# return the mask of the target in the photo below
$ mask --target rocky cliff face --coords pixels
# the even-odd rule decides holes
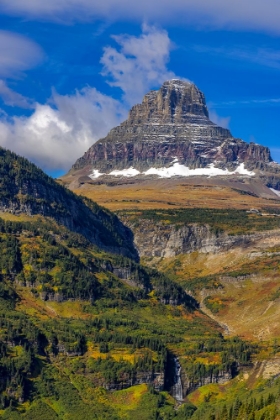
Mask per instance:
[[[102,386],[106,389],[111,391],[115,391],[129,388],[129,387],[142,384],[147,384],[153,387],[157,391],[163,391],[165,382],[165,371],[161,372],[140,372],[135,374],[132,378],[126,375],[121,382],[117,383],[100,383],[100,386]]]
[[[194,391],[200,387],[206,385],[214,383],[219,384],[223,384],[229,381],[235,377],[237,373],[235,374],[234,375],[230,369],[228,370],[218,370],[214,373],[208,375],[202,376],[199,378],[189,378],[184,372],[182,375],[182,389],[183,397]]]
[[[175,161],[177,165],[183,165],[191,169],[204,168],[212,164],[219,168],[235,170],[242,162],[248,170],[256,169],[274,171],[278,172],[278,165],[273,164],[268,148],[253,143],[249,144],[232,136],[229,130],[218,126],[210,121],[204,95],[194,84],[179,80],[171,80],[164,83],[158,91],[151,91],[145,95],[142,104],[135,105],[130,111],[128,119],[119,126],[111,130],[107,136],[96,143],[74,164],[71,173],[86,167],[85,174],[95,178],[105,174],[109,175],[113,171],[122,171],[132,167],[137,171],[132,175],[138,175],[152,168],[170,167]],[[123,172],[118,175],[132,176]]]
[[[223,384],[234,378],[238,374],[239,370],[239,365],[237,362],[233,361],[226,369],[216,367],[208,370],[208,373],[206,369],[200,371],[199,374],[193,372],[193,375],[188,375],[185,370],[182,369],[179,359],[175,357],[174,360],[174,383],[171,389],[171,393],[173,396],[179,403],[182,402],[187,395],[202,386],[214,383],[219,384]]]
[[[215,253],[228,250],[234,247],[248,245],[277,234],[276,231],[267,231],[249,234],[239,235],[229,235],[225,232],[215,232],[208,224],[191,224],[179,226],[159,222],[156,224],[151,220],[143,219],[139,219],[136,226],[128,220],[130,219],[122,215],[122,220],[134,232],[134,243],[141,257],[161,257],[165,258],[174,257],[180,254],[184,254],[198,251],[202,253],[206,253],[210,252]]]

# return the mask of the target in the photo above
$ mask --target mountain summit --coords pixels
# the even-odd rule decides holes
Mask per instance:
[[[142,104],[136,105],[132,108],[129,115],[128,122],[132,124],[172,124],[201,123],[209,124],[210,123],[204,95],[195,85],[189,82],[174,79],[164,83],[158,91],[153,90],[145,95]]]
[[[176,79],[172,79],[163,83],[158,91],[152,90],[144,96],[142,103],[133,106],[129,113],[128,119],[118,126],[112,129],[106,137],[98,141],[74,164],[70,174],[77,172],[81,175],[86,175],[93,179],[106,176],[116,177],[151,176],[166,177],[179,176],[206,175],[210,176],[235,174],[244,176],[253,176],[264,172],[271,175],[279,172],[279,166],[273,162],[268,148],[254,143],[249,143],[233,137],[229,130],[218,126],[209,119],[209,115],[204,95],[193,83]]]

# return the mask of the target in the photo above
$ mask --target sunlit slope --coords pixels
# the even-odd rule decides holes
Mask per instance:
[[[248,247],[246,249],[238,247],[226,252],[201,254],[197,252],[165,259],[155,259],[146,262],[168,274],[194,295],[200,302],[202,310],[222,325],[228,327],[224,330],[231,335],[239,335],[254,340],[269,340],[280,337],[279,321],[280,317],[280,307],[279,303],[280,293],[280,243],[279,236],[275,236]]]
[[[228,208],[245,209],[265,207],[272,207],[279,205],[279,197],[258,181],[244,179],[243,181],[233,177],[229,180],[224,178],[191,177],[187,179],[182,178],[164,179],[152,179],[142,180],[115,178],[106,183],[90,182],[87,181],[79,183],[72,181],[70,175],[63,177],[63,183],[76,193],[90,198],[109,209],[114,211],[124,209],[163,209],[200,207],[203,208]]]

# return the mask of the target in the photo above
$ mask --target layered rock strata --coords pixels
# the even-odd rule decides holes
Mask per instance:
[[[205,168],[211,164],[218,168],[226,169],[233,171],[242,164],[249,170],[264,170],[278,174],[279,166],[273,162],[268,148],[254,143],[247,143],[232,136],[229,130],[218,126],[210,121],[204,95],[195,85],[189,82],[174,79],[164,83],[158,91],[151,91],[145,95],[142,103],[132,107],[128,119],[119,126],[112,129],[107,136],[94,144],[74,165],[71,172],[87,168],[86,173],[93,178],[103,175],[119,175],[132,176],[141,174],[152,168],[170,167],[175,163],[192,169],[199,168]],[[136,172],[119,172],[133,167]]]
[[[182,254],[186,254],[198,251],[201,253],[217,253],[225,251],[235,247],[245,247],[271,237],[280,236],[280,229],[241,235],[229,235],[225,232],[215,232],[208,224],[193,224],[183,225],[179,227],[173,224],[167,225],[161,222],[155,223],[151,220],[139,219],[137,223],[137,227],[124,216],[121,217],[123,221],[133,232],[135,245],[140,257],[151,257],[170,258]]]

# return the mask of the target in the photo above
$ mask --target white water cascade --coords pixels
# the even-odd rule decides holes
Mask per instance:
[[[181,366],[177,357],[174,358],[175,370],[174,380],[173,391],[172,393],[177,402],[182,402],[183,400],[183,388],[181,378]]]

